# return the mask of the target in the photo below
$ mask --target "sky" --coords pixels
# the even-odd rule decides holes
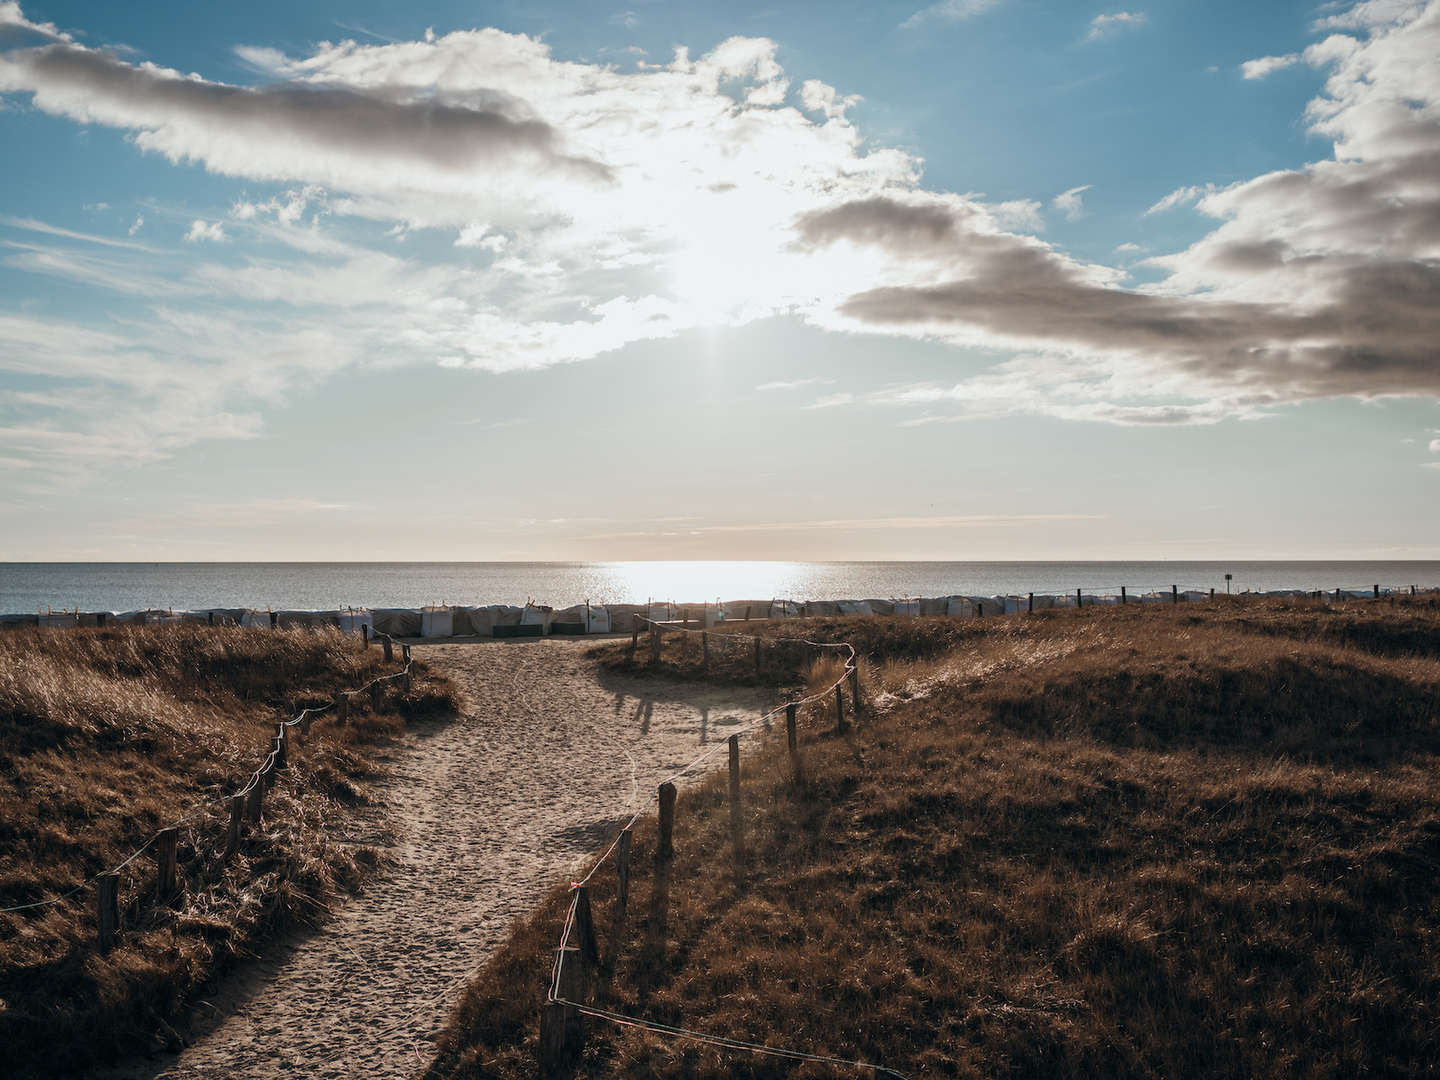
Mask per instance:
[[[0,3],[0,560],[191,560],[1440,558],[1440,0],[1349,3],[981,0],[800,6],[621,3]]]

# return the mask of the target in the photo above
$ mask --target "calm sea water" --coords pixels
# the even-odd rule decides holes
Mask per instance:
[[[1233,590],[1440,585],[1440,562],[746,562],[254,563],[0,563],[0,612],[27,612],[48,607],[120,611],[153,608],[195,609],[213,607],[332,609],[344,606],[417,607],[426,604],[552,604],[644,602],[650,598],[689,602],[782,598],[805,600],[882,598],[976,594],[1115,592],[1123,584],[1133,592],[1172,586],[1224,590],[1229,572]]]

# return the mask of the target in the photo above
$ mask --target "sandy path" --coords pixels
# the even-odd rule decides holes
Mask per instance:
[[[209,999],[216,1011],[209,1027],[181,1054],[112,1073],[114,1080],[163,1076],[218,1078],[409,1076],[428,1059],[457,984],[501,941],[509,925],[615,828],[636,793],[643,800],[658,780],[763,711],[767,697],[758,690],[600,677],[582,642],[549,638],[543,641],[417,646],[416,652],[457,679],[471,703],[458,721],[410,733],[394,756],[393,773],[381,790],[397,835],[393,866],[319,930],[246,967]]]

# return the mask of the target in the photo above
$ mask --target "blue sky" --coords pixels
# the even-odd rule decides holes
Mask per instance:
[[[1041,3],[1030,0],[949,0],[936,4],[828,4],[819,9],[665,4],[0,4],[0,559],[1010,558],[1440,558],[1440,4]]]

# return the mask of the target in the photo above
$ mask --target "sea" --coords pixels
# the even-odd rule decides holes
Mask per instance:
[[[1169,561],[981,562],[922,562],[668,561],[612,562],[0,563],[0,614],[77,608],[82,611],[187,610],[218,608],[322,609],[537,603],[561,607],[582,603],[701,602],[782,599],[800,600],[881,599],[957,595],[1117,593],[1123,584],[1132,595],[1171,588],[1209,590],[1347,589],[1440,587],[1440,561]]]

